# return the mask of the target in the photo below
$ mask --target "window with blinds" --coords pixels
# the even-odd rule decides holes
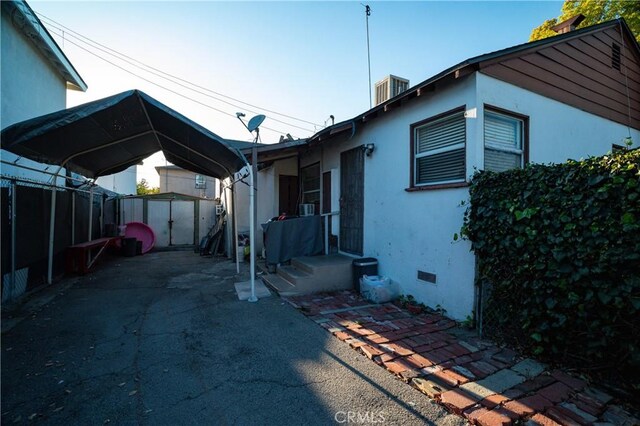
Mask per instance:
[[[484,116],[484,169],[489,171],[500,172],[515,168],[520,168],[524,166],[523,149],[523,141],[524,121],[521,119],[492,111],[486,110]]]
[[[466,126],[464,111],[459,111],[427,123],[414,129],[414,182],[415,186],[464,182],[466,173],[465,151],[466,137]]]

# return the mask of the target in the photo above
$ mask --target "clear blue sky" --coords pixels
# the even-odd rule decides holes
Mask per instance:
[[[82,43],[67,30],[63,41],[60,29],[47,26],[90,88],[86,93],[69,93],[68,102],[71,106],[135,88],[142,90],[223,137],[246,140],[251,137],[234,116],[237,111],[245,112],[249,118],[259,112],[268,115],[263,125],[277,131],[262,130],[263,143],[275,143],[284,132],[299,137],[311,136],[318,127],[264,111],[271,110],[322,125],[332,113],[339,122],[369,109],[369,97],[364,7],[358,2],[66,2],[29,1],[33,10],[80,34],[156,68],[217,92],[260,107],[253,108],[225,99],[235,105],[228,105],[158,78]],[[562,1],[430,2],[369,2],[372,12],[369,20],[372,84],[389,74],[408,78],[412,86],[467,58],[526,42],[532,29],[546,19],[559,16]],[[77,44],[148,79],[231,115],[226,115],[151,84],[103,61],[72,43]]]

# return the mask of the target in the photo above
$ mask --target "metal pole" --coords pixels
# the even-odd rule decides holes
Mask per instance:
[[[93,211],[93,186],[92,184],[90,188],[89,205],[89,216],[88,233],[88,237],[87,241],[91,241],[92,239],[92,227],[93,223],[92,219]]]
[[[72,217],[71,238],[71,244],[75,246],[75,235],[76,215],[76,193],[74,190],[71,195],[72,199]]]
[[[240,270],[239,265],[239,255],[238,242],[237,219],[237,213],[236,209],[237,205],[236,195],[236,191],[235,189],[236,183],[234,182],[231,187],[232,193],[232,202],[233,224],[233,228],[234,236],[233,240],[235,245],[234,248],[236,264],[237,273],[239,274]]]
[[[369,5],[365,5],[366,17],[366,23],[367,45],[368,64],[369,78],[369,86],[370,108],[372,108],[372,92],[371,75],[370,52],[369,31],[369,27],[368,23],[369,21],[369,17],[371,13],[371,9]]]
[[[258,168],[257,167],[257,143],[259,136],[259,129],[256,129],[256,137],[254,143],[252,147],[252,168],[253,184],[252,193],[255,195],[257,192]],[[257,203],[254,197],[254,203],[252,208],[253,212],[252,223],[254,232],[258,229],[257,216]],[[257,246],[252,244],[256,241],[252,241],[251,250],[250,252],[251,256],[251,260],[255,266],[257,258]]]
[[[248,299],[249,302],[257,302],[258,300],[255,294],[255,230],[254,221],[256,220],[254,206],[255,208],[255,185],[254,187],[255,178],[252,167],[250,167],[250,239],[251,256],[250,257],[251,291],[251,295]]]
[[[56,196],[57,194],[57,177],[59,173],[63,166],[59,166],[58,169],[51,179],[52,183],[51,203],[50,218],[49,241],[48,266],[47,283],[52,285],[53,261],[54,247],[55,225]]]
[[[17,206],[16,203],[16,192],[17,186],[15,180],[12,180],[11,183],[11,288],[9,292],[9,298],[11,299],[15,291],[16,285],[16,279],[15,275],[16,269],[16,220],[17,216],[16,211]]]
[[[104,234],[104,211],[105,199],[103,195],[102,194],[100,198],[101,200],[100,222],[100,236],[101,238]]]
[[[324,226],[325,224],[325,255],[329,255],[329,218],[330,216],[328,214],[324,216],[325,221]]]

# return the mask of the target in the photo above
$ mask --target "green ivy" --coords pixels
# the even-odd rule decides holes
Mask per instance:
[[[491,283],[491,295],[483,312],[493,314],[487,320],[487,329],[533,354],[586,368],[630,368],[637,375],[640,371],[640,247],[640,149],[556,165],[534,165],[501,173],[479,172],[474,175],[470,191],[470,205],[467,210],[462,234],[471,241],[478,260],[478,279],[481,284]]]

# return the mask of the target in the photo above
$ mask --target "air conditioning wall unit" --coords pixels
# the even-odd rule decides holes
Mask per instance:
[[[409,80],[392,75],[389,75],[375,84],[375,104],[376,106],[392,98],[405,91],[409,88]]]

